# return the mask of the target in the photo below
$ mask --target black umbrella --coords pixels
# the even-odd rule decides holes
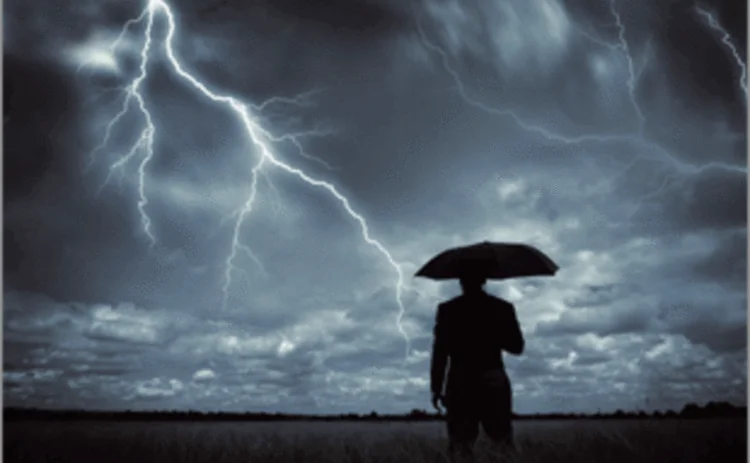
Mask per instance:
[[[516,277],[554,275],[559,267],[546,255],[532,246],[518,243],[496,243],[484,241],[476,244],[450,249],[439,254],[426,263],[415,275],[436,280],[451,279],[457,279],[474,276],[490,279],[504,279]]]

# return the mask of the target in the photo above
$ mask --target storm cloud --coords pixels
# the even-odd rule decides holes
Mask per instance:
[[[217,94],[230,95],[249,107],[276,159],[318,181],[312,184],[268,161],[252,180],[261,151],[229,106],[211,101],[174,69],[165,46],[170,27],[163,2],[155,0],[147,75],[139,87],[154,126],[154,157],[144,165],[144,149],[134,151],[146,120],[133,97],[120,119],[128,85],[139,76],[147,22],[135,2],[85,1],[56,6],[39,0],[8,3],[4,25],[4,392],[6,404],[58,408],[248,410],[311,412],[397,412],[428,407],[428,366],[436,304],[458,293],[458,285],[411,279],[418,267],[443,248],[481,240],[520,241],[539,246],[561,266],[557,276],[489,284],[488,290],[514,302],[528,343],[524,357],[506,358],[518,413],[680,407],[687,401],[746,400],[746,79],[732,52],[691,2],[563,2],[558,0],[257,2],[195,0],[169,3],[176,28],[172,43],[181,67]],[[746,41],[745,6],[726,1],[700,4],[726,29],[742,57]],[[399,269],[403,276],[403,317],[396,301]]]

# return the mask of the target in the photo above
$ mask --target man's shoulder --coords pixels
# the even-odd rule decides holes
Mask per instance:
[[[439,309],[450,311],[468,304],[477,304],[477,299],[467,297],[463,295],[459,295],[449,300],[443,302],[438,305]],[[513,304],[503,299],[493,295],[485,293],[484,297],[481,299],[482,303],[493,307],[502,308],[513,308]]]
[[[454,307],[459,306],[462,304],[462,296],[460,295],[451,299],[441,302],[438,306],[439,309],[445,310],[449,310]]]
[[[506,300],[496,296],[489,294],[487,294],[488,303],[495,306],[503,308],[513,308],[513,304]]]

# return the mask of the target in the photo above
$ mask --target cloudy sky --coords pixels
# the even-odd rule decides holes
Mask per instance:
[[[261,410],[291,412],[398,412],[429,407],[428,366],[436,304],[459,293],[456,284],[414,280],[411,276],[429,257],[447,247],[482,240],[521,241],[539,246],[561,266],[558,276],[488,284],[488,290],[513,302],[528,342],[524,356],[507,358],[518,413],[680,407],[687,401],[729,400],[746,403],[746,138],[745,7],[738,2],[590,2],[581,0],[439,1],[364,0],[251,2],[202,0],[143,1],[77,1],[59,5],[36,0],[4,3],[4,399],[6,405],[109,409]]]

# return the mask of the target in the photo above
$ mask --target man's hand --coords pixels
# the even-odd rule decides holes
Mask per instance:
[[[435,409],[439,414],[443,414],[443,411],[440,406],[442,404],[443,407],[445,407],[445,403],[444,398],[441,394],[434,394],[433,392],[432,399],[432,404]]]

